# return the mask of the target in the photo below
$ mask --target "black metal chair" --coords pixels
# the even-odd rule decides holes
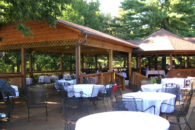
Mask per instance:
[[[36,87],[32,88],[28,88],[27,93],[27,100],[28,116],[28,122],[30,119],[30,109],[37,108],[43,108],[45,109],[46,119],[47,120],[48,113],[47,106],[47,100],[46,91],[44,87]]]
[[[168,117],[174,117],[176,118],[176,122],[172,121],[169,122],[174,125],[178,125],[180,129],[181,130],[181,128],[182,130],[181,125],[185,124],[190,128],[188,129],[192,129],[186,117],[187,113],[188,113],[189,109],[191,103],[192,93],[188,94],[183,96],[183,100],[178,104],[173,105],[165,103],[162,103],[162,105],[167,105],[171,107],[175,107],[174,111],[171,113],[162,113],[167,116],[166,117],[168,120]],[[184,120],[184,122],[180,122],[180,118],[183,118]]]
[[[98,98],[98,99],[103,101],[106,112],[107,110],[107,105],[111,104],[113,97],[113,84],[109,84],[105,86],[104,91],[104,92],[99,95]]]
[[[12,97],[16,96],[15,94],[15,90],[12,88],[10,84],[9,84],[5,81],[0,79],[0,100],[4,102],[5,102],[5,103],[7,106],[7,113],[8,121],[10,120],[11,116],[11,112],[14,108],[14,98]]]
[[[75,130],[76,121],[72,120],[67,120],[66,119],[65,124],[64,130]]]
[[[82,92],[84,91],[77,92],[79,91],[74,91],[74,89],[71,90],[67,92],[68,96],[66,97],[64,97],[63,103],[64,117],[68,118],[68,117],[70,114],[72,119],[74,117],[76,113],[86,111],[87,114],[89,114],[89,106],[90,98],[85,97],[88,96],[84,93]],[[79,97],[75,97],[76,94],[78,96],[79,94]],[[78,115],[77,113],[76,117]]]
[[[164,90],[165,93],[170,93],[176,95],[176,101],[178,101],[182,100],[181,97],[182,99],[180,87],[178,84],[172,83],[167,83],[166,85],[165,83]]]
[[[115,98],[115,101],[112,101],[112,110],[117,111],[127,111],[129,110],[125,107],[125,103],[122,101],[122,97],[120,96],[119,96]]]
[[[155,115],[155,106],[153,105],[145,109],[143,107],[143,99],[139,98],[136,98],[132,96],[129,96],[122,99],[122,100],[125,106],[126,109],[127,107],[128,111],[130,111],[145,112],[151,109]]]

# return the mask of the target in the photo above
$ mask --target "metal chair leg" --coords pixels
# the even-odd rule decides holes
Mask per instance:
[[[46,122],[48,119],[47,118],[48,114],[47,105],[46,107]]]
[[[29,122],[30,114],[30,110],[29,109],[31,108],[28,108],[28,120]]]
[[[190,126],[189,122],[188,122],[186,117],[184,117],[184,118],[186,125],[187,126],[188,126],[190,130],[192,130],[191,126]]]
[[[178,124],[178,125],[180,129],[181,130],[182,130],[180,123],[180,118],[178,117],[176,117]]]

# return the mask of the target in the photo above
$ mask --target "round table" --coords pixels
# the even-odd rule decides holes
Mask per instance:
[[[174,111],[174,105],[175,101],[176,95],[168,93],[158,92],[159,93],[155,92],[133,92],[131,93],[127,93],[122,95],[123,98],[126,98],[131,97],[143,99],[143,108],[144,110],[148,108],[153,105],[155,106],[155,114],[158,115],[160,114],[160,110],[161,111],[165,113],[170,113]],[[161,106],[162,103],[165,103],[173,105],[173,106],[165,105]],[[150,108],[150,110],[146,111],[147,112],[153,114],[153,112]]]
[[[154,115],[146,113],[140,112],[120,111],[115,111],[111,112],[106,112],[89,115],[81,118],[76,122],[76,125],[75,130],[168,130],[170,126],[169,122],[165,119],[161,117]]]
[[[162,92],[163,85],[161,84],[147,84],[145,85],[141,85],[141,88],[143,92]]]
[[[75,84],[77,85],[72,85],[67,87],[68,97],[74,97],[72,96],[79,97],[81,96],[79,93],[80,92],[82,91],[84,94],[85,95],[82,95],[84,97],[94,97],[98,96],[98,94],[104,87],[104,85],[88,84]],[[68,93],[70,92],[73,91],[77,93],[72,94],[74,93]]]

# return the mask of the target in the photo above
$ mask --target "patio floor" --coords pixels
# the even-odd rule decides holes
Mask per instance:
[[[51,86],[47,88],[49,97],[48,102],[48,121],[45,121],[45,113],[44,109],[35,109],[31,110],[30,115],[31,113],[30,120],[31,121],[28,121],[28,117],[26,104],[22,98],[18,98],[15,102],[14,109],[11,116],[11,120],[8,122],[2,122],[0,125],[0,129],[4,130],[20,130],[24,129],[31,130],[55,130],[53,129],[59,130],[63,130],[65,125],[65,120],[73,117],[78,118],[83,116],[87,114],[88,113],[80,113],[82,112],[76,113],[76,111],[73,115],[73,113],[62,112],[61,106],[61,99],[57,94],[56,90]],[[191,113],[191,109],[195,104],[195,97],[193,97],[192,100],[188,117],[190,116],[191,119],[190,122],[192,129],[195,129],[195,111]],[[104,107],[103,102],[99,102],[97,106],[97,107],[90,106],[90,113],[94,113],[106,111]],[[176,130],[179,128],[176,126],[172,126],[172,124],[170,130]],[[126,90],[122,92],[124,93],[131,92],[129,91],[131,90],[127,89]],[[106,107],[110,110],[107,111],[111,110],[111,106],[109,105]],[[1,104],[1,107],[6,106]]]

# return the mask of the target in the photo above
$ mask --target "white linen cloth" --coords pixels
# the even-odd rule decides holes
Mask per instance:
[[[80,94],[81,90],[84,94],[82,96],[85,97],[95,97],[97,96],[99,91],[103,89],[102,88],[105,86],[103,85],[87,84],[78,84],[74,85],[68,86],[66,92],[67,90],[68,96],[69,97],[74,97],[72,96],[79,97],[81,96]],[[71,92],[74,91],[74,93]]]
[[[127,74],[124,72],[119,72],[118,74],[124,77],[125,78],[127,78]]]
[[[26,78],[26,85],[31,85],[32,83],[32,78]]]
[[[183,88],[185,84],[185,78],[164,78],[162,79],[161,80],[161,84],[174,83],[180,85],[180,88]]]
[[[106,112],[93,114],[80,118],[76,123],[75,130],[168,130],[170,126],[169,122],[165,119],[161,117],[154,115],[146,113],[139,112],[121,111],[115,111],[113,112]]]
[[[54,87],[58,90],[59,89],[59,85],[63,86],[66,91],[68,89],[66,88],[70,85],[72,85],[76,84],[76,79],[70,80],[66,80],[62,79],[60,80],[56,80],[55,85],[54,83]],[[67,86],[67,84],[68,84],[68,85]]]
[[[176,95],[168,93],[158,92],[159,93],[155,92],[135,92],[131,93],[123,94],[122,97],[125,98],[132,97],[139,98],[143,99],[143,110],[147,109],[148,108],[153,105],[155,106],[155,115],[159,115],[161,110],[162,110],[162,112],[166,113],[170,113],[174,111],[174,107],[169,106],[167,105],[163,105],[162,109],[161,106],[161,105],[163,102],[166,103],[173,105],[174,105],[176,97]],[[145,112],[149,113],[153,114],[153,110],[149,109],[149,110]]]
[[[16,97],[20,96],[19,95],[18,86],[12,85],[11,86],[15,91]]]
[[[143,92],[162,92],[163,90],[163,85],[161,84],[148,84],[144,85],[141,85],[141,88]]]
[[[13,97],[19,97],[19,95],[18,86],[13,85],[9,85],[15,90],[15,96],[8,96],[12,98]],[[6,96],[5,98],[7,98]]]
[[[72,79],[70,75],[68,74],[64,74],[63,77],[64,80],[68,80]]]
[[[149,74],[154,75],[161,75],[165,77],[165,71],[163,70],[150,70],[146,71],[146,77],[148,77],[148,75],[151,75]]]
[[[51,83],[51,81],[50,76],[39,76],[39,83]]]

